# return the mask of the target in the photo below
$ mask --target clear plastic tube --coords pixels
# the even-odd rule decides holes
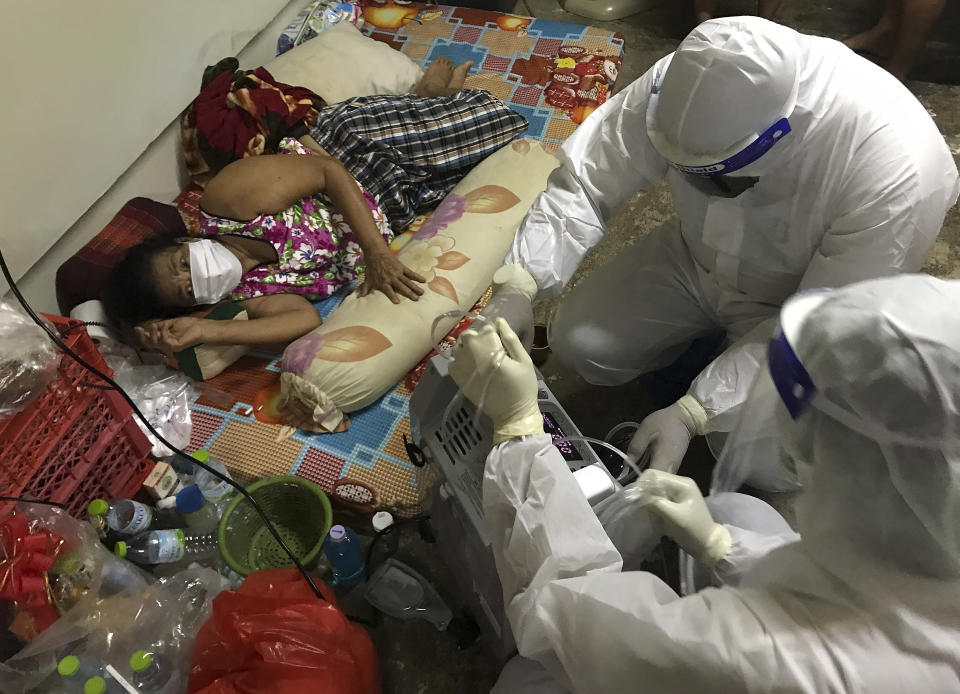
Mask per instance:
[[[479,429],[479,422],[483,412],[483,406],[487,392],[495,374],[500,367],[506,355],[503,350],[499,350],[491,354],[495,363],[487,376],[480,393],[479,402],[475,404],[475,412],[472,422],[474,429]],[[441,427],[445,429],[450,418],[453,412],[457,410],[462,403],[464,398],[462,387],[451,400],[444,411],[441,422]],[[480,375],[479,371],[472,373],[464,388],[468,389],[472,385],[474,380]]]
[[[624,429],[631,427],[635,430],[640,427],[640,423],[629,421],[625,421],[613,427],[606,435],[604,439],[607,443],[611,443],[614,436]]]
[[[645,506],[659,499],[668,497],[666,488],[658,481],[654,479],[638,479],[626,488],[627,497],[630,502],[641,506]]]
[[[623,459],[625,466],[631,470],[638,478],[641,473],[635,462],[630,456],[606,441],[590,437],[582,436],[571,436],[557,441],[575,442],[577,441],[596,444],[606,448],[615,453]],[[629,477],[629,472],[623,471],[617,478],[618,482],[622,482]]]
[[[438,354],[448,361],[453,360],[449,350],[439,348],[448,331],[438,336],[438,332],[437,328],[441,321],[451,318],[456,319],[455,325],[465,318],[471,318],[484,324],[490,323],[489,319],[481,314],[457,309],[438,315],[433,321],[431,327],[431,343],[435,345],[435,348]]]

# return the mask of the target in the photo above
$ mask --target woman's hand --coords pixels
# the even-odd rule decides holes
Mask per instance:
[[[416,302],[425,291],[416,283],[422,283],[426,281],[422,276],[408,268],[387,249],[380,253],[372,254],[365,258],[366,269],[363,283],[358,290],[359,296],[365,296],[370,293],[378,290],[382,292],[395,304],[399,303],[399,294]]]
[[[204,327],[209,321],[188,316],[165,320],[154,321],[135,328],[135,333],[142,346],[162,352],[178,352],[201,343],[205,341]]]

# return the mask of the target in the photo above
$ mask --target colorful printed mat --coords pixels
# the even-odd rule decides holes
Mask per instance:
[[[401,383],[372,406],[351,414],[351,428],[344,433],[320,435],[284,426],[273,417],[271,404],[279,385],[279,355],[251,353],[203,386],[204,392],[192,403],[193,429],[190,449],[207,448],[243,482],[266,476],[292,473],[314,481],[339,502],[369,512],[385,507],[404,516],[420,512],[425,470],[414,467],[406,455],[403,436],[410,437],[409,398],[431,354]],[[623,47],[622,36],[595,28],[465,8],[371,0],[363,4],[364,32],[424,64],[436,57],[447,57],[457,63],[472,59],[476,64],[466,83],[468,87],[486,89],[526,117],[531,126],[526,135],[558,146],[594,108],[605,100],[616,79]],[[280,46],[309,34],[301,31],[306,14],[285,31]],[[316,305],[326,318],[349,289]],[[444,340],[449,345],[470,324],[465,320]],[[405,234],[394,240],[394,251],[406,241]],[[414,222],[408,235],[427,219],[424,215]],[[475,309],[486,304],[485,295]]]

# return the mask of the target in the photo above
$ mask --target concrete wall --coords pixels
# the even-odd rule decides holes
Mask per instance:
[[[21,289],[37,310],[57,313],[53,281],[57,267],[93,237],[128,199],[141,195],[169,202],[186,183],[179,147],[178,116],[198,92],[203,68],[228,55],[238,55],[243,68],[257,67],[273,58],[277,37],[308,0],[166,0],[152,3],[141,0],[87,0],[77,3],[55,0],[51,3],[18,2],[4,4],[5,21],[0,31],[0,51],[7,66],[4,107],[0,112],[0,127],[5,135],[0,164],[0,208],[5,212],[0,231],[0,248]],[[0,292],[7,289],[0,278]]]

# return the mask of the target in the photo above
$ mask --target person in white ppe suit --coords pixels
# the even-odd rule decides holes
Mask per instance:
[[[628,198],[665,178],[679,215],[574,287],[551,322],[551,349],[593,385],[618,385],[670,363],[695,339],[723,328],[731,345],[695,379],[687,394],[673,405],[645,418],[630,447],[637,457],[650,450],[652,468],[676,471],[693,435],[730,430],[761,360],[764,342],[780,305],[797,291],[920,270],[958,193],[958,171],[942,136],[922,105],[897,79],[834,40],[805,35],[757,17],[715,19],[699,25],[673,52],[592,114],[560,148],[561,164],[525,218],[505,262],[522,264],[538,282],[541,297],[559,294],[589,250],[600,241],[607,221]]]
[[[505,322],[464,333],[454,350],[450,371],[467,397],[479,403],[494,425],[496,444],[487,458],[483,491],[484,512],[505,597],[506,612],[521,656],[503,669],[496,693],[573,691],[578,694],[618,692],[960,692],[960,381],[960,283],[911,275],[861,282],[835,291],[800,295],[783,306],[778,335],[769,342],[769,371],[781,396],[776,419],[784,454],[804,483],[795,505],[797,534],[765,535],[714,522],[693,480],[656,470],[645,470],[639,483],[661,487],[650,507],[666,533],[724,583],[681,598],[657,577],[647,572],[621,572],[620,559],[549,436],[543,435],[534,368]]]

